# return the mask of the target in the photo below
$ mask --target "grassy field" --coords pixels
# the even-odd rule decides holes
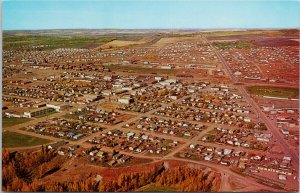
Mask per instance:
[[[163,74],[172,75],[176,74],[177,70],[175,69],[170,69],[172,70],[166,69],[148,68],[139,67],[129,66],[113,65],[109,65],[105,67],[109,69],[112,71],[123,71],[135,73],[147,74],[151,73],[152,74]]]
[[[244,40],[240,40],[238,41],[233,41],[217,42],[213,42],[213,45],[217,47],[219,49],[224,49],[222,50],[231,49],[248,49],[252,47],[253,45],[248,41]]]
[[[52,141],[45,139],[43,139],[39,138],[30,136],[8,131],[4,131],[2,134],[2,143],[3,147],[11,148],[14,147],[19,147],[34,146],[49,143]]]
[[[154,184],[150,184],[140,189],[139,191],[144,192],[176,192],[176,189],[171,187],[163,186],[157,186]]]
[[[297,88],[291,88],[277,87],[259,86],[253,86],[251,87],[247,87],[248,92],[251,94],[259,95],[264,96],[276,97],[285,98],[298,98],[299,96],[299,89]]]
[[[5,128],[13,126],[19,124],[27,122],[31,120],[32,119],[26,118],[14,118],[2,117],[2,127]]]

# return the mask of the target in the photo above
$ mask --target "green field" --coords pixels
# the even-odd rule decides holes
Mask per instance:
[[[231,49],[248,49],[252,47],[253,46],[249,41],[243,40],[238,40],[240,41],[220,42],[214,42],[213,45],[217,47],[219,49],[224,49],[222,50]]]
[[[11,148],[14,147],[19,147],[34,146],[48,143],[52,142],[50,140],[34,137],[27,135],[17,133],[8,131],[4,131],[2,134],[2,143],[3,147]]]
[[[148,68],[139,67],[129,66],[113,65],[109,65],[105,67],[109,69],[112,71],[124,71],[134,73],[139,73],[143,74],[144,73],[161,74],[173,75],[176,74],[177,70],[175,69],[166,69]]]
[[[253,86],[251,87],[247,87],[248,92],[251,94],[259,95],[264,96],[276,97],[283,98],[298,98],[299,96],[299,89],[297,88],[291,88],[277,87],[259,86]]]
[[[2,117],[2,127],[5,128],[13,126],[19,124],[27,122],[31,120],[32,119],[26,118],[14,118]]]
[[[50,50],[58,48],[82,48],[92,46],[98,46],[116,39],[108,36],[89,36],[67,35],[43,35],[21,34],[10,34],[4,33],[3,38],[3,49],[6,50],[32,49],[32,46],[39,46],[43,45],[44,46],[39,48],[42,50]]]
[[[174,188],[165,186],[157,186],[154,184],[150,184],[146,186],[145,186],[138,191],[145,192],[175,192],[178,191]]]

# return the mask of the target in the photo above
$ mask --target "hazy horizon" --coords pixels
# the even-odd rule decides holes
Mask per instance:
[[[102,31],[109,30],[124,30],[128,31],[133,30],[146,30],[144,31],[158,30],[179,31],[212,31],[210,30],[219,31],[217,30],[223,31],[242,30],[240,31],[246,30],[244,31],[251,30],[300,30],[300,28],[294,28],[290,27],[292,28],[68,28],[54,29],[56,28],[50,29],[9,29],[7,30],[3,29],[4,33],[6,31],[46,31],[65,30],[104,30]]]

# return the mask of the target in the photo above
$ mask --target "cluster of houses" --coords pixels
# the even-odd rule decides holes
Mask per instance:
[[[294,174],[295,173],[290,167],[291,161],[291,157],[285,156],[279,157],[275,157],[271,155],[265,155],[265,153],[259,153],[248,152],[240,150],[236,150],[228,148],[219,148],[208,146],[201,145],[197,144],[191,144],[188,148],[183,150],[176,155],[187,159],[194,159],[201,160],[234,168],[238,168],[244,172],[258,173],[261,171],[266,171],[274,173],[278,175],[279,180],[286,180],[286,177]],[[270,177],[268,174],[268,178]]]
[[[91,62],[76,62],[68,60],[67,59],[66,63],[53,64],[50,68],[54,70],[69,70],[81,72],[102,72],[110,72],[110,70],[109,69],[104,67],[99,61]]]
[[[70,158],[75,158],[83,156],[82,152],[80,152],[80,146],[78,145],[66,145],[68,144],[64,141],[61,141],[54,144],[48,145],[48,149],[55,149],[56,153],[60,156],[68,156]]]
[[[50,90],[43,90],[35,88],[16,87],[9,85],[4,85],[3,88],[3,94],[5,95],[16,96],[32,98],[37,99],[42,99],[48,101],[53,101],[56,96],[60,94],[56,91]]]
[[[261,150],[265,150],[270,147],[268,145],[272,138],[272,134],[268,133],[264,133],[260,131],[252,129],[240,128],[231,128],[229,129],[221,127],[218,127],[213,130],[204,136],[202,137],[202,141],[208,142],[221,143],[228,145],[235,146],[240,146],[246,148],[256,149]]]
[[[107,111],[100,109],[99,109],[94,106],[86,106],[85,108],[81,108],[77,109],[78,110],[74,112],[70,112],[70,115],[76,119],[84,121],[92,122],[97,123],[109,124],[113,125],[121,122],[123,121],[119,119],[119,117],[125,115],[115,111]]]
[[[15,97],[7,96],[3,96],[2,99],[2,101],[8,102],[12,102],[12,103],[21,107],[25,106],[24,107],[28,105],[23,105],[29,101],[28,99]],[[35,103],[31,101],[30,104],[30,108],[31,106],[31,104]]]
[[[207,63],[207,64],[211,63],[214,64],[218,62],[217,56],[215,54],[209,45],[204,45],[202,41],[199,38],[198,41],[182,41],[165,45],[164,47],[159,50],[159,60],[166,62],[171,62],[176,63],[187,64],[185,63],[192,64]]]
[[[103,164],[104,163],[110,166],[119,166],[123,164],[128,162],[133,159],[133,157],[128,155],[122,154],[117,152],[109,153],[100,149],[101,148],[92,148],[87,151],[89,157],[92,162],[99,162]]]
[[[148,85],[155,82],[154,77],[146,76],[120,75],[106,75],[97,73],[91,74],[86,73],[82,72],[65,72],[61,74],[50,75],[47,77],[33,77],[32,80],[33,82],[38,81],[47,81],[47,84],[29,84],[26,88],[22,87],[16,87],[11,84],[6,84],[3,88],[3,94],[7,95],[25,97],[44,100],[50,101],[54,101],[63,102],[74,104],[85,104],[102,99],[104,97],[110,97],[110,96],[124,93],[128,92],[133,95],[135,92],[134,90]],[[126,102],[125,98],[120,101]]]
[[[195,64],[200,65],[200,63],[206,63],[208,67],[213,66],[218,62],[217,57],[209,45],[205,45],[201,39],[197,37],[197,41],[192,40],[178,41],[180,42],[162,44],[154,47],[153,46],[129,48],[117,48],[113,50],[102,51],[95,53],[84,54],[78,55],[76,61],[82,61],[84,55],[88,59],[95,61],[100,60],[104,62],[113,62],[118,63],[124,65],[145,65],[152,68],[170,69],[175,68],[184,68],[186,63]],[[176,63],[176,66],[173,64]]]
[[[204,93],[203,92],[199,94],[200,95],[196,97],[194,96],[183,99],[179,102],[176,104],[183,106],[189,107],[193,107],[210,110],[230,111],[231,112],[246,114],[250,114],[250,110],[248,106],[243,102],[241,100],[241,96],[237,94],[226,91],[208,91]],[[212,89],[213,89],[217,87],[212,87]]]
[[[89,51],[88,49],[74,48],[58,48],[60,49],[50,50],[41,51],[37,50],[29,50],[31,51],[23,50],[5,50],[3,53],[4,56],[8,58],[12,61],[24,64],[30,64],[28,65],[35,64],[41,64],[58,63],[62,62],[68,58],[72,59],[75,55],[79,55],[81,53],[88,53]]]
[[[217,57],[208,45],[204,45],[200,42],[188,41],[180,42],[168,44],[162,47],[156,48],[151,47],[123,48],[116,49],[112,51],[89,52],[85,49],[79,50],[76,52],[66,49],[58,49],[53,51],[48,54],[52,55],[53,52],[60,53],[59,57],[55,61],[52,57],[43,56],[44,60],[35,61],[29,60],[22,61],[29,64],[35,63],[40,64],[41,62],[48,63],[52,62],[56,64],[54,69],[73,69],[76,67],[71,64],[88,63],[99,63],[112,62],[119,63],[123,65],[129,65],[133,64],[138,65],[146,65],[150,67],[154,67],[164,69],[171,69],[175,67],[169,63],[176,63],[176,68],[185,67],[185,64],[188,63],[200,65],[200,63],[206,63],[206,67],[215,67],[217,62]],[[73,52],[73,55],[69,55],[70,51]],[[63,65],[62,62],[68,63]],[[45,54],[45,50],[41,53]],[[134,59],[131,58],[134,54]],[[58,66],[57,63],[61,63]]]
[[[190,121],[197,121],[211,123],[222,124],[229,125],[242,126],[247,123],[251,123],[251,118],[247,116],[239,115],[236,114],[232,112],[214,111],[203,110],[198,108],[190,107],[183,107],[179,105],[175,104],[166,107],[162,107],[157,111],[153,114],[156,115],[174,118]]]
[[[107,132],[108,133],[103,133],[98,137],[94,137],[93,139],[89,139],[88,142],[102,146],[109,147],[114,147],[114,149],[121,150],[134,153],[143,153],[147,152],[151,154],[166,154],[174,147],[180,142],[153,136],[144,134],[145,133],[126,132],[116,129],[114,129]]]
[[[299,126],[299,109],[295,107],[287,108],[275,108],[275,107],[274,103],[273,105],[267,106],[266,105],[262,106],[263,111],[271,117],[271,119],[277,120],[276,121],[277,127],[281,129],[284,135],[289,135],[289,131],[288,133],[289,128],[294,128],[298,126]]]
[[[145,113],[147,112],[158,108],[162,106],[158,103],[151,103],[141,102],[137,101],[137,102],[130,103],[130,101],[129,100],[129,104],[125,103],[127,105],[123,105],[117,109],[120,109],[118,110],[130,111],[134,112]]]
[[[229,65],[233,73],[233,75],[237,77],[238,78],[249,80],[262,80],[264,75],[262,74],[256,64],[251,62],[251,60],[248,61],[244,55],[237,50],[229,50],[227,51],[222,51],[222,54],[224,58]]]
[[[135,93],[135,99],[137,100],[144,101],[152,103],[169,103],[180,98],[187,96],[187,95],[195,93],[206,87],[209,83],[205,82],[192,82],[194,83],[179,80],[175,79],[165,79],[162,77],[158,77],[158,76],[154,79],[159,82],[155,84],[150,87],[146,87],[138,89]]]
[[[82,102],[83,103],[88,103],[86,95],[92,96],[92,95],[100,97],[110,96],[127,92],[132,91],[143,86],[145,86],[153,81],[153,78],[146,76],[139,76],[121,75],[123,76],[115,75],[106,75],[95,73],[97,74],[89,74],[81,72],[65,72],[60,75],[51,75],[45,80],[52,82],[50,83],[36,86],[36,88],[43,89],[49,89],[62,92],[65,94],[60,95],[57,100],[65,102],[76,103]]]
[[[28,126],[24,128],[25,130],[41,134],[42,135],[47,135],[56,137],[61,138],[73,140],[77,140],[85,136],[87,136],[94,132],[103,131],[101,130],[105,129],[99,126],[92,125],[78,121],[72,121],[67,119],[59,118],[53,118],[46,121],[40,122],[36,124]]]
[[[195,136],[198,132],[203,130],[206,129],[206,126],[202,124],[197,123],[193,123],[185,121],[167,119],[155,117],[145,117],[141,117],[141,118],[135,122],[130,123],[125,125],[126,128],[130,128],[145,131],[153,131],[151,132],[166,134],[175,136],[180,137],[185,137],[189,138]]]
[[[252,47],[254,48],[240,50],[238,49],[223,51],[222,52],[225,59],[229,64],[232,71],[236,77],[247,80],[253,80],[275,82],[279,82],[283,80],[296,81],[296,79],[290,78],[285,75],[293,73],[293,74],[297,74],[298,70],[296,65],[289,65],[289,68],[285,68],[286,63],[293,64],[299,64],[299,60],[298,56],[294,54],[291,50],[280,47]]]

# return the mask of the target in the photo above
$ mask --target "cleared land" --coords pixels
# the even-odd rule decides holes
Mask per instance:
[[[2,127],[5,128],[13,126],[19,124],[27,122],[31,120],[32,119],[26,118],[14,118],[2,117]]]
[[[112,102],[103,102],[105,103],[101,103],[97,106],[104,109],[106,109],[113,110],[111,109],[115,110],[117,109],[122,105],[120,103]]]
[[[154,44],[153,45],[153,46],[164,47],[165,45],[174,43],[182,41],[195,40],[195,37],[194,37],[189,34],[185,35],[187,36],[177,37],[166,37],[162,38]]]
[[[2,134],[2,141],[3,147],[9,148],[16,147],[36,146],[39,145],[46,144],[51,142],[50,140],[44,139],[39,138],[30,136],[8,131],[4,131]]]
[[[248,92],[251,94],[259,95],[264,96],[276,97],[283,98],[298,98],[299,94],[299,89],[297,88],[291,88],[277,87],[259,86],[253,86],[251,87],[247,87]]]
[[[147,43],[151,41],[153,39],[150,37],[145,37],[139,40],[134,41],[120,40],[114,40],[105,44],[99,47],[102,48],[112,48],[128,46],[133,45],[138,45]]]

